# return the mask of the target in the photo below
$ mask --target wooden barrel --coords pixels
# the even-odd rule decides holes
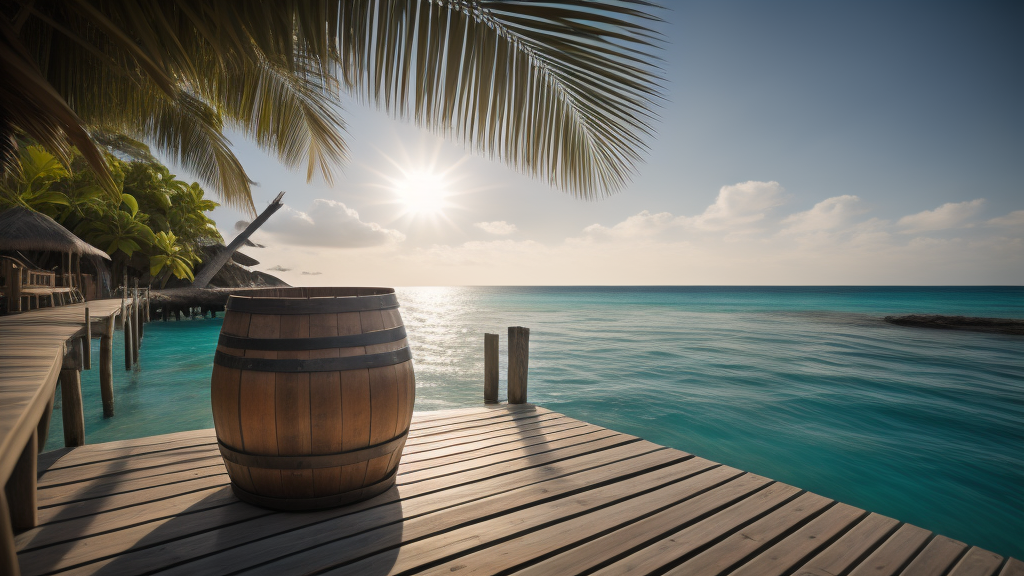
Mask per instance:
[[[392,486],[408,432],[416,392],[411,356],[393,288],[276,288],[229,298],[214,362],[211,395],[217,439],[236,496],[249,503],[280,510],[301,510],[334,507],[374,497]]]

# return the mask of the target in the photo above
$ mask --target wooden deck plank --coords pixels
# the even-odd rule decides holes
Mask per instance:
[[[797,498],[726,538],[703,552],[668,571],[665,575],[678,576],[694,576],[727,572],[732,567],[769,546],[773,540],[813,517],[831,504],[832,500],[810,493],[804,493]]]
[[[407,471],[444,464],[448,464],[475,457],[479,454],[488,454],[511,450],[510,446],[520,445],[525,446],[544,442],[549,440],[567,438],[586,435],[607,430],[600,427],[581,423],[568,424],[539,429],[518,437],[512,443],[505,437],[473,443],[462,444],[457,447],[446,447],[431,451],[425,451],[402,456],[402,461]]]
[[[430,569],[430,574],[456,571],[460,574],[488,574],[513,569],[517,575],[532,574],[538,575],[578,573],[599,565],[671,530],[675,530],[723,506],[743,498],[768,483],[767,479],[722,466],[687,480],[706,489],[681,500],[650,516],[636,521],[636,516],[626,518],[625,522],[609,514],[590,514],[523,535]],[[522,565],[560,550],[562,552],[548,559],[521,569]],[[601,537],[600,533],[615,530]]]
[[[779,483],[774,483],[749,497],[702,521],[687,527],[593,573],[606,575],[630,573],[647,573],[664,567],[688,556],[768,512],[795,498],[801,492],[797,488]]]
[[[297,550],[383,525],[397,517],[412,518],[467,502],[478,503],[484,498],[544,483],[543,489],[568,491],[603,482],[625,473],[634,473],[671,462],[675,457],[670,451],[660,450],[640,455],[622,448],[580,457],[571,470],[548,467],[534,468],[447,490],[423,490],[425,482],[411,487],[400,486],[371,501],[344,508],[301,514],[274,514],[236,525],[233,516],[223,516],[225,527],[197,536],[174,541],[172,546],[161,546],[124,554],[115,561],[120,570],[143,572],[158,567],[167,567],[206,555],[217,554],[173,569],[169,573],[191,574],[224,572],[273,560]],[[182,534],[172,519],[150,529],[149,546],[155,543],[154,533],[171,541]],[[102,536],[114,545],[125,545],[120,538]],[[615,460],[624,464],[614,471],[606,465]],[[560,478],[568,478],[557,484],[549,483]],[[570,473],[572,469],[585,469],[585,472]],[[212,513],[223,514],[220,508]],[[443,486],[439,483],[429,489]]]
[[[226,470],[221,461],[217,460],[206,466],[163,474],[158,478],[146,477],[126,479],[122,476],[106,477],[87,482],[61,485],[38,491],[38,501],[40,508],[63,505],[70,503],[97,498],[102,498],[199,478],[226,474]]]
[[[967,548],[964,543],[939,535],[932,539],[922,551],[901,574],[901,576],[943,576]]]
[[[1021,561],[1015,558],[1009,558],[1003,569],[999,572],[999,576],[1024,576],[1024,562]]]
[[[899,525],[898,520],[872,513],[834,543],[801,566],[795,573],[800,576],[832,576],[846,572],[850,567],[855,565],[876,545],[889,537]]]
[[[837,504],[780,542],[731,573],[731,576],[779,576],[791,570],[797,563],[826,545],[831,539],[845,531],[868,514],[864,511],[842,503]]]
[[[39,458],[50,467],[41,473],[39,496],[44,524],[15,537],[24,574],[221,574],[235,572],[281,574],[324,571],[342,574],[386,573],[475,574],[514,573],[522,575],[592,573],[728,574],[732,576],[861,576],[865,574],[1022,576],[1021,564],[923,530],[767,479],[545,410],[527,407],[456,410],[417,418],[410,432],[411,447],[399,467],[396,487],[371,500],[343,508],[296,514],[268,511],[238,501],[230,489],[212,429],[91,446]]]
[[[1003,557],[988,551],[973,546],[956,565],[949,574],[949,576],[990,576],[994,575],[1001,565],[1003,561]]]
[[[905,564],[912,559],[925,544],[931,535],[929,531],[910,525],[903,525],[887,540],[850,573],[850,576],[890,576],[898,573]]]

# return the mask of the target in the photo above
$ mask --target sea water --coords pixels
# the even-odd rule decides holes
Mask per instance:
[[[397,290],[414,355],[417,384],[417,411],[477,406],[482,404],[483,333],[501,334],[501,396],[505,393],[507,326],[530,327],[529,401],[568,415],[774,479],[1004,554],[1024,559],[1024,337],[893,326],[882,321],[884,315],[918,313],[1024,318],[1024,287],[974,288],[558,287],[501,288],[435,287]],[[209,392],[213,356],[221,320],[147,323],[139,370],[115,370],[116,417],[103,420],[96,369],[82,374],[88,443],[212,427]],[[47,450],[63,445],[59,405],[51,426]],[[115,368],[122,362],[120,332],[115,340]]]

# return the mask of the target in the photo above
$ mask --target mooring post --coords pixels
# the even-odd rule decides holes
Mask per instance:
[[[133,356],[133,351],[132,351],[134,339],[132,333],[132,328],[130,307],[123,310],[122,316],[123,318],[125,361],[125,370],[129,372],[132,368]]]
[[[498,389],[499,369],[498,365],[499,347],[499,335],[495,334],[485,333],[484,338],[484,403],[498,403]]]
[[[85,445],[84,410],[82,398],[80,370],[82,357],[79,340],[74,342],[71,349],[65,356],[59,377],[61,385],[62,401],[62,413],[65,442],[65,446],[72,447]]]
[[[509,351],[508,372],[508,404],[514,404],[527,403],[528,358],[529,354],[529,328],[521,327],[508,327],[508,347]]]
[[[85,331],[83,353],[83,365],[85,370],[91,370],[91,345],[92,333],[91,326],[90,311],[88,307],[85,307]]]
[[[138,279],[134,279],[132,320],[133,324],[133,335],[135,340],[133,350],[133,363],[138,365],[139,349],[141,345],[143,328],[140,319],[140,290],[138,287]]]
[[[17,530],[25,530],[33,528],[37,525],[37,498],[36,489],[38,442],[38,433],[34,430],[18,459],[5,487],[6,496],[9,502],[12,527]]]
[[[113,359],[112,344],[114,329],[114,316],[112,315],[105,320],[105,329],[100,342],[100,386],[104,417],[107,418],[114,416],[113,375]]]
[[[125,301],[127,293],[127,289],[126,288],[122,291],[121,298],[120,315],[118,320],[119,324],[118,325],[119,329],[124,329],[126,324],[126,320],[125,311],[126,313]]]

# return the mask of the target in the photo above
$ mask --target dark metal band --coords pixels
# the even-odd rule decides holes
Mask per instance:
[[[309,498],[278,498],[254,494],[239,487],[236,483],[232,482],[232,490],[240,500],[254,505],[277,510],[290,511],[316,510],[336,507],[369,499],[386,491],[394,485],[396,479],[398,467],[396,465],[393,471],[386,477],[375,484],[334,495]]]
[[[389,343],[401,340],[407,336],[404,325],[395,328],[358,334],[330,337],[298,338],[250,338],[221,334],[218,344],[230,348],[250,350],[275,351],[300,351],[365,346]]]
[[[410,348],[407,346],[394,351],[337,358],[301,359],[269,359],[238,357],[219,351],[215,353],[214,364],[227,368],[254,371],[286,373],[329,372],[337,371],[354,370],[395,365],[412,359]]]
[[[271,315],[285,315],[335,313],[393,309],[399,306],[396,295],[392,293],[379,295],[341,297],[289,298],[256,298],[232,295],[228,299],[226,311]]]
[[[224,459],[239,465],[255,468],[287,470],[313,469],[337,467],[364,462],[383,456],[391,454],[404,445],[408,434],[408,429],[400,435],[389,441],[372,446],[352,451],[322,455],[309,455],[287,456],[265,455],[252,454],[233,450],[218,440],[220,451]]]

